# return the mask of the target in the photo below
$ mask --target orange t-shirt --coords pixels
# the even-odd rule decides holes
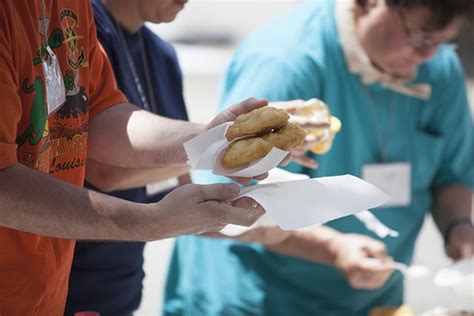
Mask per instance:
[[[43,7],[42,1],[16,0],[0,0],[0,113],[0,169],[5,169],[19,163],[51,175],[67,182],[82,186],[84,179],[88,129],[88,121],[110,106],[127,101],[122,93],[117,90],[111,67],[103,50],[97,42],[92,10],[88,1],[68,0],[46,0]],[[0,316],[21,315],[63,315],[67,289],[67,281],[73,254],[74,241],[41,236],[0,227]],[[58,58],[66,89],[66,101],[58,111],[48,116],[44,75],[42,63],[46,41]],[[28,192],[24,192],[24,198],[28,200]]]

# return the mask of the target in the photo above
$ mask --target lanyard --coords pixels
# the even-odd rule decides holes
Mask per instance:
[[[45,38],[45,45],[48,45],[48,32],[49,20],[47,16],[45,0],[42,0],[41,3],[40,23],[39,25],[40,31],[39,29],[41,36],[42,34]]]
[[[40,26],[40,34],[45,37],[45,43],[40,45],[44,47],[44,53],[42,47],[40,52],[44,76],[45,84],[46,100],[48,115],[50,115],[57,111],[66,101],[66,93],[64,81],[58,60],[52,49],[49,45],[48,38],[48,33],[49,19],[47,18],[45,0],[41,0],[41,14],[39,28]]]
[[[379,159],[383,162],[388,162],[388,153],[387,155],[388,142],[393,134],[393,130],[395,126],[395,110],[394,103],[396,94],[392,93],[388,104],[389,118],[387,123],[386,134],[382,135],[382,130],[378,123],[375,106],[375,102],[373,97],[369,89],[369,87],[365,87],[365,91],[367,96],[367,103],[370,114],[370,118],[379,151]]]
[[[143,106],[145,110],[150,111],[157,113],[156,103],[153,88],[151,85],[151,76],[148,68],[149,64],[146,52],[143,37],[139,30],[138,35],[140,46],[140,51],[143,62],[143,66],[145,75],[145,82],[147,86],[150,99],[149,103],[139,77],[136,66],[133,60],[132,55],[130,51],[121,26],[116,23],[121,43],[122,43],[125,50],[126,57],[134,79],[135,86],[140,96],[141,101]]]

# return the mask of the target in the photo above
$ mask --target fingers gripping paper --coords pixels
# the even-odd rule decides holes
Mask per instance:
[[[361,179],[350,175],[277,182],[257,185],[243,189],[240,196],[247,196],[255,199],[269,213],[264,216],[266,224],[273,222],[283,229],[290,230],[299,229],[314,225],[319,225],[338,218],[347,216],[365,210],[379,206],[388,201],[389,197],[376,187]],[[188,164],[195,170],[211,170],[214,174],[243,177],[252,177],[272,170],[285,158],[288,152],[273,148],[268,155],[254,163],[240,170],[226,170],[220,164],[220,158],[224,150],[229,143],[225,137],[225,133],[231,122],[216,127],[204,133],[185,143],[184,147],[188,157]]]

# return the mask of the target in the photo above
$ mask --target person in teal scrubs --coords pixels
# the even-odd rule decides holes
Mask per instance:
[[[278,232],[284,236],[275,243],[244,243],[236,240],[199,237],[185,237],[177,240],[170,266],[163,310],[164,315],[368,315],[375,306],[400,306],[403,302],[403,278],[399,272],[367,273],[370,269],[362,265],[361,252],[366,251],[366,257],[384,257],[384,253],[398,261],[409,264],[412,260],[415,243],[425,217],[430,211],[444,239],[447,255],[456,260],[474,255],[474,230],[470,217],[472,193],[474,186],[474,130],[466,93],[463,71],[453,47],[446,43],[458,36],[463,18],[474,10],[472,1],[372,0],[344,1],[314,0],[301,5],[265,26],[245,41],[237,50],[228,69],[220,105],[224,107],[250,95],[276,101],[318,98],[326,102],[334,115],[342,120],[342,129],[335,139],[331,151],[324,155],[306,154],[319,162],[319,168],[314,170],[291,163],[286,169],[316,177],[349,174],[362,177],[365,169],[379,167],[385,175],[397,170],[387,181],[393,184],[395,197],[404,189],[408,189],[408,198],[395,198],[391,206],[373,211],[377,218],[400,234],[398,238],[380,239],[353,216],[333,221],[319,230],[299,232]],[[360,263],[348,264],[354,252]],[[374,242],[384,246],[364,247]]]

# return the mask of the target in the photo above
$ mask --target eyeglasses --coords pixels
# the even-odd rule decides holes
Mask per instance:
[[[411,30],[407,23],[406,17],[402,9],[398,8],[396,10],[401,21],[402,25],[405,35],[407,44],[417,49],[426,49],[435,48],[439,46],[442,42],[437,41],[433,39],[433,35],[419,30]]]

